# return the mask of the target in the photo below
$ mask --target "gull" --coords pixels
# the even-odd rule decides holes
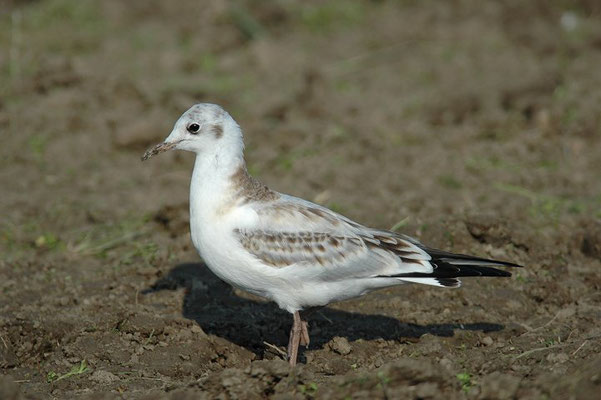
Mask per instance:
[[[367,227],[318,204],[269,189],[248,173],[243,154],[243,134],[238,124],[224,109],[215,104],[201,103],[191,107],[176,122],[168,137],[145,153],[142,160],[172,149],[185,150],[196,154],[190,187],[190,227],[193,244],[206,264],[214,274],[232,286],[273,301],[294,316],[287,351],[290,366],[296,365],[299,345],[308,346],[310,341],[306,317],[312,311],[331,303],[356,297],[378,289],[410,283],[416,283],[442,287],[460,287],[460,277],[480,276],[507,277],[512,274],[492,267],[520,267],[514,263],[452,253],[427,247],[415,239],[400,233]]]

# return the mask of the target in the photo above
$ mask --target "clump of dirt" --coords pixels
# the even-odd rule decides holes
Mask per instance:
[[[601,313],[601,159],[599,110],[601,77],[601,9],[596,1],[426,3],[422,2],[216,1],[145,2],[43,0],[9,2],[0,17],[0,188],[0,391],[0,398],[414,398],[561,398],[596,399],[600,391]],[[216,278],[199,259],[188,235],[188,188],[193,159],[188,154],[168,153],[141,165],[142,151],[167,136],[176,118],[194,102],[221,103],[245,129],[249,170],[274,189],[319,202],[366,225],[396,229],[443,250],[502,259],[525,265],[508,279],[466,280],[459,291],[413,286],[388,289],[319,310],[310,319],[311,346],[301,351],[299,368],[289,369],[283,357],[292,317],[263,299],[235,290]]]
[[[601,260],[601,221],[593,221],[591,222],[586,222],[584,223],[582,239],[581,246],[581,252],[587,256]]]

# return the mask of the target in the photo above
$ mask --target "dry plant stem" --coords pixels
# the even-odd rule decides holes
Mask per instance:
[[[548,350],[563,347],[564,347],[568,344],[561,344],[559,345],[558,345],[543,347],[531,349],[520,354],[515,357],[516,360],[522,358],[539,351]]]
[[[5,348],[8,349],[8,346],[4,338],[0,335],[0,339],[2,342]]]
[[[582,344],[572,353],[572,356],[575,356],[588,342],[588,340],[584,340]]]
[[[536,328],[533,328],[528,326],[524,324],[520,324],[525,327],[528,331],[521,335],[527,335],[538,331],[548,326],[555,321],[558,317],[560,313],[561,312],[557,312],[554,317],[544,324]]]
[[[263,341],[263,344],[270,348],[279,354],[285,359],[287,359],[288,356],[286,352],[283,351],[278,347],[272,344],[265,341]]]

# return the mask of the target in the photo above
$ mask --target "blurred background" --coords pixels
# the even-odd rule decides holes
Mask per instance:
[[[170,276],[180,261],[200,262],[189,241],[187,199],[193,155],[173,152],[140,164],[143,151],[166,137],[176,119],[195,102],[220,103],[244,130],[249,170],[272,188],[321,203],[366,225],[401,231],[442,249],[511,260],[527,266],[509,281],[469,282],[463,291],[441,292],[416,287],[389,290],[334,308],[416,324],[486,322],[514,326],[493,336],[460,335],[473,353],[447,346],[434,350],[424,342],[399,344],[399,337],[381,339],[405,355],[416,349],[450,371],[436,390],[460,396],[487,394],[487,374],[502,370],[513,394],[552,395],[551,390],[568,391],[580,381],[583,395],[596,392],[581,365],[599,365],[599,332],[595,325],[601,316],[601,112],[601,2],[590,0],[520,1],[340,1],[234,1],[0,0],[0,314],[0,370],[14,378],[0,382],[10,389],[15,381],[30,395],[83,393],[87,389],[146,394],[167,382],[177,388],[206,375],[266,358],[261,330],[250,340],[225,335],[230,362],[220,352],[199,360],[157,355],[142,347],[164,343],[167,350],[184,343],[165,330],[188,330],[191,319],[180,319],[185,291],[140,295],[156,281]],[[355,349],[351,368],[334,369],[318,357],[343,357],[326,343],[306,355],[315,383],[344,377],[358,369],[367,373],[400,355],[368,341],[363,353]],[[288,321],[272,320],[267,309],[261,324],[284,344]],[[52,371],[58,377],[85,360],[88,366],[82,380],[47,378]],[[124,380],[123,369],[145,371],[161,381]],[[325,329],[324,343],[346,329],[340,325]],[[217,326],[207,337],[224,337],[225,326]],[[128,328],[120,326],[135,315],[145,318]],[[122,346],[119,357],[102,349]],[[483,336],[500,345],[482,345]],[[181,360],[195,367],[182,372]]]

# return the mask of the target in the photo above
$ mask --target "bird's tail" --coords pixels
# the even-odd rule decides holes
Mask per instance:
[[[389,277],[398,278],[403,281],[445,287],[460,287],[461,281],[457,278],[466,277],[510,277],[511,273],[493,267],[521,267],[520,265],[510,262],[494,260],[460,254],[455,254],[425,247],[422,249],[432,257],[429,261],[434,269],[431,273],[426,273],[412,272],[394,275]]]

